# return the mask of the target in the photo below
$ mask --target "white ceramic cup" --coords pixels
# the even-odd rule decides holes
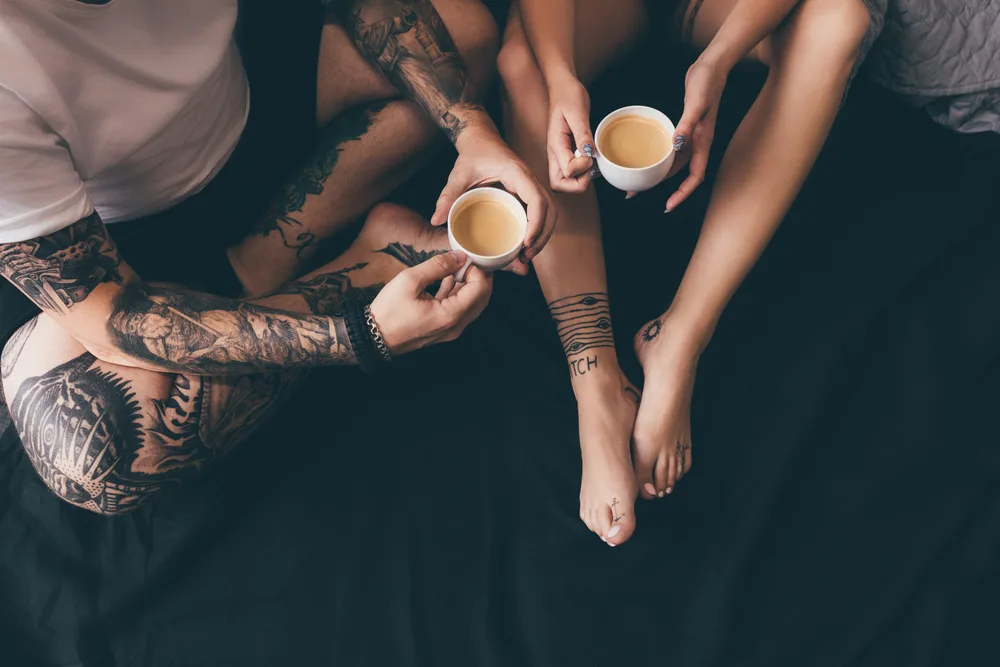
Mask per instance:
[[[667,116],[654,108],[643,106],[628,106],[617,110],[605,117],[598,126],[595,135],[595,142],[597,146],[597,163],[602,177],[615,188],[624,191],[640,192],[648,190],[660,184],[666,177],[674,161],[675,153],[672,146],[675,130],[675,126]],[[670,139],[671,146],[666,156],[654,165],[642,168],[626,168],[613,163],[604,156],[601,150],[601,137],[604,130],[613,120],[625,115],[633,115],[652,119],[661,125]]]
[[[463,282],[469,266],[475,265],[486,271],[497,271],[504,268],[517,258],[523,246],[527,228],[527,215],[523,204],[515,197],[504,190],[492,187],[480,187],[469,190],[458,198],[450,209],[447,222],[449,243],[452,249],[464,253],[469,257],[466,263],[456,275],[456,281]],[[501,204],[509,211],[520,226],[520,234],[518,242],[508,250],[499,255],[487,256],[476,254],[460,245],[453,234],[453,222],[467,206],[482,201],[489,201]]]

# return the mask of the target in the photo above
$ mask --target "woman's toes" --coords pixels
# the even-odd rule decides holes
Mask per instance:
[[[654,475],[657,492],[658,497],[664,497],[664,495],[672,491],[672,468],[673,458],[663,451],[657,460]]]
[[[627,498],[620,500],[616,497],[612,499],[611,503],[606,507],[606,511],[602,511],[603,528],[606,532],[607,543],[612,547],[623,543],[631,537],[635,528],[634,506],[632,500]]]
[[[654,484],[654,476],[653,472],[657,457],[646,455],[647,449],[639,446],[637,441],[635,455],[635,473],[640,489],[640,493],[644,499],[648,500],[656,497],[657,490]]]

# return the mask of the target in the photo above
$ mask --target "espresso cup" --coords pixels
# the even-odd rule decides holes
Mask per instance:
[[[458,281],[463,282],[469,266],[475,265],[488,272],[501,270],[517,258],[523,246],[527,228],[527,215],[524,205],[514,196],[504,190],[493,187],[479,187],[466,192],[455,201],[449,212],[447,225],[449,242],[452,249],[464,253],[469,257],[466,263],[456,275]],[[488,255],[477,253],[459,243],[454,234],[454,224],[457,217],[469,206],[481,202],[491,202],[502,205],[518,225],[519,231],[516,242],[499,254]]]
[[[674,161],[675,155],[673,144],[675,128],[670,119],[663,113],[653,108],[644,106],[628,106],[614,111],[602,120],[595,133],[595,142],[597,146],[597,164],[602,177],[615,188],[628,192],[639,192],[649,190],[661,183],[666,177]],[[623,116],[638,116],[654,121],[666,134],[668,141],[668,152],[661,160],[650,166],[639,168],[624,167],[614,163],[606,157],[601,149],[602,132],[614,121]]]

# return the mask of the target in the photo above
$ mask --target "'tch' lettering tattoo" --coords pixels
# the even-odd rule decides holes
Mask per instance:
[[[342,317],[301,315],[210,295],[189,292],[167,293],[135,283],[129,283],[116,298],[108,324],[109,335],[121,350],[136,358],[148,361],[160,368],[174,372],[229,375],[342,363],[358,363]]]
[[[569,357],[591,349],[606,347],[614,348],[614,341],[607,293],[592,292],[580,294],[556,300],[548,304],[552,316],[556,323],[557,331],[563,346],[565,354]]]
[[[572,376],[575,377],[585,374],[598,365],[598,358],[595,356],[588,356],[569,360]]]
[[[295,373],[273,373],[224,378],[177,375],[164,399],[140,400],[128,379],[102,369],[92,354],[86,353],[39,376],[24,380],[11,405],[11,414],[30,460],[45,484],[61,498],[79,507],[103,514],[118,514],[132,509],[146,499],[199,473],[205,466],[230,452],[268,417],[298,377]]]
[[[328,0],[328,17],[338,13],[358,48],[367,59],[379,68],[390,82],[423,107],[445,132],[453,143],[468,124],[470,112],[483,112],[483,107],[478,104],[475,86],[468,74],[460,54],[442,19],[429,0]]]
[[[94,213],[69,227],[50,235],[22,242],[0,244],[0,273],[19,289],[40,308],[50,311],[64,312],[87,298],[96,287],[107,282],[122,284],[119,254],[98,214]]]
[[[387,102],[378,102],[343,114],[324,131],[312,158],[306,165],[286,183],[257,227],[257,234],[266,237],[273,233],[279,234],[285,247],[296,251],[298,258],[313,250],[318,238],[303,219],[302,214],[308,197],[321,195],[325,189],[327,180],[334,170],[341,154],[349,142],[361,140],[369,131]]]
[[[642,342],[649,343],[658,337],[662,329],[662,322],[660,318],[658,318],[646,325],[641,334]]]

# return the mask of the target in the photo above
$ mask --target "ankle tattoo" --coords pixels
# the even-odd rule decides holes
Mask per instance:
[[[556,323],[557,331],[565,353],[571,364],[575,364],[571,358],[588,350],[599,348],[614,348],[614,342],[608,297],[605,292],[587,292],[556,300],[548,304],[552,316]],[[596,355],[593,362],[596,366]]]

